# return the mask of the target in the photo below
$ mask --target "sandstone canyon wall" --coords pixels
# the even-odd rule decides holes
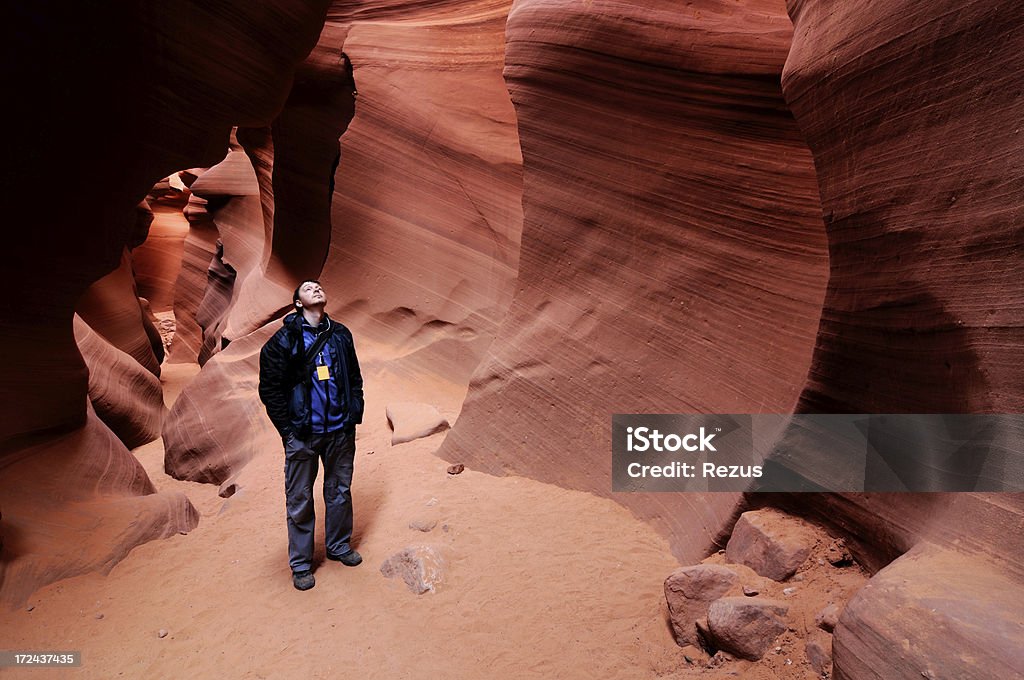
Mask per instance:
[[[5,413],[0,434],[1,586],[4,600],[15,603],[43,583],[112,564],[137,543],[192,528],[199,518],[184,496],[157,494],[127,448],[164,431],[167,470],[182,478],[222,484],[259,451],[280,455],[256,394],[256,356],[302,278],[319,277],[332,296],[329,310],[389,358],[366,374],[411,382],[425,372],[470,389],[460,416],[438,455],[495,474],[519,474],[607,496],[610,492],[609,417],[616,412],[1019,412],[1022,402],[1020,225],[1023,217],[1021,13],[994,0],[949,5],[913,0],[842,6],[817,0],[627,4],[604,0],[440,0],[426,3],[231,3],[99,8],[75,29],[20,8],[9,19],[25,31],[4,42],[5,64],[33,65],[5,75],[25,134],[11,139],[19,165],[2,171],[11,206],[4,237],[21,258],[3,269],[0,381]],[[836,629],[836,677],[916,677],[944,667],[958,677],[984,677],[973,659],[997,654],[1012,673],[1020,606],[991,593],[1020,589],[1024,498],[1015,494],[812,494],[746,497],[736,494],[617,494],[613,497],[665,533],[679,559],[693,563],[711,552],[744,506],[769,502],[819,517],[847,536],[879,580],[857,596]],[[131,250],[149,227],[147,210],[136,208],[157,180],[184,168],[190,226],[172,296],[163,273],[138,277],[160,314],[172,306],[182,333],[170,359],[203,362],[204,369],[165,418],[159,392],[159,350],[133,280]],[[984,615],[1006,634],[979,641],[969,630]],[[151,249],[137,259],[166,273],[168,258]],[[909,641],[905,654],[888,654],[894,639]],[[63,89],[42,86],[54,73],[67,81]],[[976,579],[955,584],[958,565]],[[965,640],[960,658],[945,640]],[[67,548],[91,529],[83,550]]]
[[[1021,353],[1024,299],[1018,282],[1024,270],[1020,226],[1024,220],[1024,141],[1020,134],[1024,20],[1013,5],[996,2],[940,3],[905,0],[856,7],[809,0],[789,0],[796,35],[782,80],[786,97],[815,158],[829,240],[830,278],[812,365],[798,408],[804,412],[907,413],[1020,413],[1024,407],[1024,364]],[[1024,494],[978,494],[810,495],[782,501],[828,519],[877,549],[888,544],[894,555],[923,540],[927,542],[880,574],[877,586],[858,597],[836,631],[836,677],[905,677],[931,674],[953,677],[1008,677],[1021,672],[1021,604],[989,595],[986,590],[1020,591],[1022,578]],[[892,655],[886,647],[899,638],[913,640],[909,653]],[[988,620],[992,635],[977,637],[979,620]],[[1016,670],[1005,674],[979,658]],[[965,583],[954,574],[972,574]]]
[[[205,3],[187,1],[173,5],[135,2],[91,6],[69,22],[65,9],[52,4],[11,6],[5,16],[2,69],[12,134],[8,145],[11,161],[3,169],[5,247],[12,256],[0,270],[0,282],[7,294],[0,306],[0,485],[3,543],[0,572],[4,602],[17,602],[44,583],[92,569],[108,569],[137,543],[191,529],[199,518],[184,494],[158,494],[128,449],[92,411],[89,395],[127,442],[151,435],[164,405],[154,403],[153,382],[138,371],[158,372],[152,334],[128,273],[124,250],[137,244],[148,223],[136,208],[159,179],[183,168],[212,165],[222,158],[231,126],[266,126],[284,105],[293,69],[311,50],[324,20],[327,2]],[[94,370],[93,379],[110,378],[106,387],[91,385],[72,323],[79,304],[97,340],[79,325],[82,344],[108,366]],[[138,399],[142,419],[126,418],[121,407]]]
[[[253,164],[239,153],[232,162],[255,168],[263,207],[262,223],[252,211],[237,227],[254,243],[263,243],[270,260],[252,270],[241,292],[224,293],[223,337],[235,342],[206,364],[200,378],[183,393],[165,425],[166,467],[175,477],[222,483],[258,452],[277,456],[268,422],[254,390],[259,347],[281,324],[277,318],[250,337],[246,336],[290,305],[292,289],[268,288],[261,276],[285,271],[277,280],[319,277],[330,296],[329,313],[357,330],[357,340],[386,345],[391,358],[386,371],[410,379],[424,369],[454,384],[465,384],[490,341],[510,301],[517,269],[521,223],[521,163],[514,113],[502,76],[506,1],[429,3],[418,7],[334,3],[316,47],[302,67],[283,112],[267,130],[239,130],[239,137]],[[241,271],[236,248],[224,240],[223,262]],[[336,91],[352,93],[353,81],[358,93],[354,109],[337,103]],[[204,194],[202,185],[223,163],[192,184],[194,195]],[[210,403],[209,394],[230,394],[232,398]],[[377,397],[372,380],[366,396],[371,404]],[[219,348],[204,347],[204,360]]]
[[[704,2],[682,8],[675,1],[640,4],[519,1],[508,19],[505,76],[517,111],[524,166],[524,226],[517,294],[482,365],[476,370],[462,414],[439,455],[494,473],[522,474],[604,495],[610,495],[610,422],[612,413],[790,412],[804,384],[824,292],[828,263],[812,159],[783,100],[778,81],[793,31],[781,2]],[[694,561],[706,556],[730,521],[740,499],[730,494],[615,494],[615,499],[662,527],[679,558]]]

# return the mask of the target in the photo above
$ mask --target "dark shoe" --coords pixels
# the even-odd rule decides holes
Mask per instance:
[[[353,567],[358,565],[362,562],[362,558],[360,554],[354,550],[351,550],[341,555],[333,555],[328,552],[327,557],[328,559],[340,562],[345,565]]]
[[[293,572],[293,584],[296,589],[303,591],[313,588],[315,584],[315,580],[311,571],[307,570],[305,571]]]

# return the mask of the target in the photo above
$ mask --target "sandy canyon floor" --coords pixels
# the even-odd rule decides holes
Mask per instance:
[[[163,473],[163,444],[158,440],[135,451],[158,488],[184,490],[202,516],[193,532],[137,547],[107,575],[91,574],[59,582],[34,593],[26,607],[0,613],[4,650],[81,650],[83,665],[76,669],[4,669],[8,677],[255,678],[486,678],[815,677],[797,652],[788,663],[780,653],[756,665],[738,661],[707,670],[693,648],[681,649],[672,639],[663,591],[664,578],[679,566],[662,537],[613,501],[519,477],[497,478],[468,469],[458,475],[447,475],[448,463],[434,456],[444,433],[391,447],[386,403],[434,393],[443,413],[453,415],[465,391],[456,386],[419,382],[411,392],[385,370],[375,372],[376,389],[368,389],[367,417],[358,434],[353,496],[356,516],[355,544],[365,561],[355,569],[324,560],[321,489],[318,480],[317,586],[303,593],[292,588],[286,550],[282,451],[271,439],[240,476],[241,490],[228,500],[219,497],[215,486],[176,481]],[[401,580],[384,578],[379,567],[391,555],[408,546],[431,546],[444,558],[442,577],[434,592],[414,595]],[[199,367],[179,364],[163,367],[168,406]],[[409,527],[418,520],[438,523],[427,533]]]

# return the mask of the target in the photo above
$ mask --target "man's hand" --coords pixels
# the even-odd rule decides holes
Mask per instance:
[[[308,448],[305,442],[301,440],[293,433],[290,432],[282,437],[283,439],[286,456],[290,456],[296,453],[307,449]]]

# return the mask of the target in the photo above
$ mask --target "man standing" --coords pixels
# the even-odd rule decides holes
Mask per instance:
[[[324,310],[327,298],[318,281],[306,279],[295,291],[292,299],[296,311],[284,317],[283,326],[261,349],[259,395],[272,422],[283,438],[285,454],[285,483],[290,564],[295,588],[306,591],[316,585],[312,571],[315,519],[312,491],[320,457],[324,463],[325,540],[327,557],[349,566],[359,565],[363,559],[350,545],[353,526],[353,515],[350,489],[355,451],[355,426],[361,422],[364,408],[362,379],[351,333],[345,326],[329,318]]]

